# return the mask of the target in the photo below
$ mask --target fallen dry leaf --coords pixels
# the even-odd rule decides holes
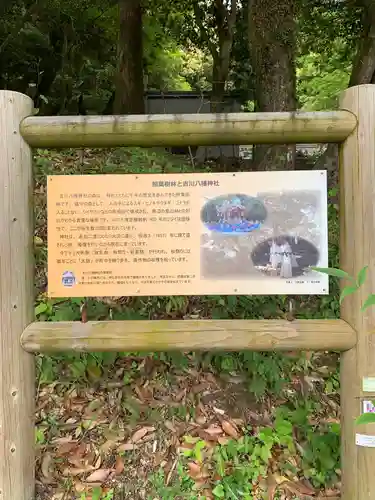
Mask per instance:
[[[134,450],[138,448],[134,443],[125,443],[117,447],[117,451],[120,452],[129,451]]]
[[[219,438],[218,436],[218,443],[223,446],[227,445],[230,440],[228,437],[224,436],[220,436]]]
[[[131,442],[136,443],[146,436],[147,433],[155,431],[155,427],[142,427],[142,428],[137,430],[133,435],[130,440]]]
[[[324,492],[323,496],[320,498],[335,498],[340,496],[340,491],[337,489],[326,489]]]
[[[57,492],[52,496],[51,500],[64,500],[64,497],[66,497],[66,495],[65,491],[61,492]]]
[[[116,442],[112,440],[108,440],[100,446],[101,451],[105,454],[107,453],[116,447]]]
[[[44,477],[45,478],[49,480],[53,480],[53,475],[51,470],[51,466],[53,461],[52,457],[49,453],[45,453],[42,460],[41,467],[42,473]]]
[[[205,432],[210,435],[215,436],[213,435],[218,435],[222,434],[223,430],[223,429],[215,425],[213,425],[209,427],[205,429],[204,428],[204,433]]]
[[[169,430],[174,433],[177,433],[177,429],[176,428],[171,421],[167,420],[164,423],[165,427]]]
[[[74,438],[70,435],[52,439],[51,443],[53,444],[57,444],[61,445],[69,443],[73,443],[75,444],[78,442],[75,440],[72,439]]]
[[[234,439],[238,439],[239,437],[238,431],[236,429],[229,421],[223,420],[221,424],[222,428],[227,435],[228,435]]]
[[[174,400],[178,402],[181,402],[182,400],[186,395],[186,389],[182,389],[181,391],[174,396]]]
[[[213,407],[214,412],[220,415],[224,415],[225,413],[225,411],[219,408],[215,407]]]
[[[98,483],[102,483],[106,481],[113,470],[111,469],[98,469],[91,474],[86,478],[86,482]]]
[[[292,493],[297,494],[311,496],[309,497],[314,498],[316,494],[316,491],[310,488],[299,482],[284,481],[280,486],[283,489],[285,489]]]
[[[91,471],[94,469],[93,466],[89,465],[85,466],[87,467],[75,468],[68,467],[63,470],[62,474],[67,477],[70,476],[77,476]]]
[[[121,475],[125,468],[125,465],[123,459],[119,456],[117,456],[116,460],[115,469],[115,473],[117,476]]]
[[[205,489],[202,491],[202,495],[203,494],[205,499],[208,500],[213,500],[214,498],[214,496],[211,490],[207,489]]]
[[[201,425],[205,424],[207,419],[205,419],[207,418],[203,415],[199,416],[196,419],[197,424]]]
[[[60,445],[57,449],[57,454],[60,455],[65,455],[71,453],[77,446],[77,442],[73,441],[71,442],[67,442]]]
[[[207,442],[210,442],[217,443],[218,441],[219,436],[216,434],[209,434],[204,431],[203,429],[198,431],[198,434],[201,439]]]
[[[199,476],[201,473],[201,466],[199,465],[195,462],[189,462],[188,465],[189,470],[189,474],[191,478],[195,478]]]
[[[74,490],[78,493],[82,493],[86,491],[86,485],[79,481],[75,481],[74,486]]]
[[[99,455],[96,460],[94,464],[94,468],[95,470],[100,468],[100,467],[102,463],[102,457]]]

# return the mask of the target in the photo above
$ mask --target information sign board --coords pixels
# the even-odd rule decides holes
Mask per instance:
[[[48,177],[48,294],[52,297],[127,296],[142,295],[242,295],[297,294],[328,294],[328,277],[311,270],[311,266],[328,267],[327,220],[327,184],[325,171],[277,171],[261,172],[173,174],[60,175]]]

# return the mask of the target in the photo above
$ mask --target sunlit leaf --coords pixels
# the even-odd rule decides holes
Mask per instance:
[[[346,296],[350,295],[358,290],[358,286],[356,285],[350,285],[352,286],[348,286],[343,289],[340,295],[340,300],[339,298],[340,305]]]
[[[356,424],[358,425],[362,424],[375,423],[375,414],[373,413],[365,413],[361,415],[356,419]]]
[[[331,276],[336,277],[343,279],[353,279],[348,273],[340,269],[334,268],[311,267],[312,270]]]
[[[47,311],[48,307],[48,306],[45,302],[41,302],[35,307],[34,312],[35,316],[37,316]]]
[[[213,495],[218,498],[223,498],[225,497],[225,493],[223,485],[219,484],[212,490]]]
[[[367,308],[372,306],[375,305],[375,294],[370,294],[365,301],[361,308],[362,312],[366,310]]]
[[[357,283],[358,287],[362,286],[364,284],[366,277],[368,266],[364,266],[358,273],[357,278]]]

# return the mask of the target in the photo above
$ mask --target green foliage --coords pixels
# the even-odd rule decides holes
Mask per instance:
[[[113,500],[114,498],[114,490],[112,489],[108,491],[104,492],[103,491],[101,487],[95,487],[89,497],[86,493],[82,493],[80,497],[80,500]]]
[[[319,402],[313,401],[298,402],[292,407],[282,406],[276,412],[278,418],[282,418],[293,427],[298,436],[298,442],[302,442],[303,446],[300,450],[304,475],[317,487],[321,487],[337,479],[337,473],[336,471],[339,466],[340,454],[340,426],[337,424],[326,424],[319,429],[313,426],[309,423],[309,419],[311,412],[319,406]]]
[[[300,0],[300,14],[298,20],[299,31],[298,36],[299,54],[297,60],[297,93],[300,105],[304,110],[322,110],[337,107],[339,93],[347,87],[352,67],[352,62],[355,54],[358,41],[361,37],[363,14],[363,4],[359,2],[338,2],[334,0]]]
[[[160,499],[167,500],[175,500],[178,498],[189,500],[201,500],[200,496],[194,492],[194,482],[191,478],[187,476],[181,464],[179,464],[178,467],[179,481],[174,482],[170,485],[166,485],[166,476],[163,469],[154,474],[150,478],[150,483],[152,488],[159,497]],[[148,500],[153,500],[155,496],[148,496]]]
[[[117,4],[110,1],[86,0],[79,2],[57,0],[33,2],[22,0],[8,0],[0,20],[0,87],[27,93],[33,96],[40,113],[57,114],[77,114],[85,110],[88,114],[103,113],[114,89],[114,81],[117,68],[117,49],[119,21]],[[148,88],[162,90],[208,90],[212,83],[212,55],[218,52],[219,42],[225,34],[218,31],[215,2],[202,2],[146,0],[144,4],[143,30],[144,36],[144,51],[143,64]],[[313,110],[336,106],[338,93],[347,85],[357,42],[362,29],[361,13],[363,9],[348,2],[301,0],[302,7],[298,17],[298,38],[299,52],[297,62],[298,87],[297,91],[301,107]],[[239,91],[245,103],[250,97],[249,93],[255,86],[248,40],[248,16],[246,4],[237,4],[237,17],[227,85],[227,89]]]
[[[180,44],[178,38],[174,37],[171,33],[165,30],[165,22],[168,21],[159,14],[155,17],[155,11],[148,11],[144,18],[144,24],[143,28],[144,38],[144,57],[145,65],[144,70],[147,80],[147,88],[152,89],[165,91],[192,90],[203,90],[208,87],[207,77],[209,76],[212,65],[210,58],[202,51],[194,47],[188,47]]]
[[[117,50],[119,23],[117,4],[111,1],[86,0],[82,2],[46,0],[35,3],[24,0],[14,0],[0,20],[0,88],[31,94],[41,114],[76,114],[85,111],[89,114],[102,114],[113,91],[117,65]],[[180,12],[172,13],[170,4],[168,16],[162,16],[157,2],[153,5],[151,1],[144,15],[144,67],[148,88],[163,90],[183,90],[207,88],[206,76],[211,72],[211,62],[199,48],[188,43],[181,45],[179,36],[168,27],[177,19]]]
[[[260,498],[261,490],[258,478],[267,476],[274,452],[277,451],[282,471],[287,475],[296,473],[292,466],[296,458],[301,461],[304,474],[318,489],[338,479],[340,430],[338,424],[327,424],[321,428],[311,426],[309,418],[314,405],[319,406],[318,402],[300,401],[279,407],[276,412],[272,427],[261,427],[256,430],[248,428],[243,436],[238,439],[232,439],[216,446],[210,460],[211,477],[206,480],[206,486],[210,485],[215,498],[223,498],[231,500],[242,499],[255,500]],[[182,450],[182,457],[178,469],[178,476],[170,486],[166,487],[161,472],[152,479],[154,491],[161,498],[172,499],[173,495],[179,498],[204,498],[189,476],[187,462],[204,465],[206,462],[205,453],[208,449],[206,442],[199,438],[186,436],[184,441],[194,446]],[[185,490],[189,489],[198,495],[187,496]],[[299,443],[304,443],[296,447],[295,443],[296,435]],[[294,458],[289,462],[289,456]]]
[[[347,88],[351,70],[351,60],[344,59],[340,53],[341,46],[345,45],[343,41],[332,46],[332,52],[327,59],[323,59],[320,53],[313,52],[300,56],[297,61],[297,90],[301,108],[308,111],[312,111],[330,109],[336,108],[338,104],[338,97],[341,92]]]
[[[94,0],[79,2],[42,1],[35,4],[21,0],[17,0],[0,20],[0,64],[3,70],[0,76],[0,87],[19,91],[25,93],[29,91],[35,98],[37,106],[54,113],[64,112],[68,106],[72,110],[77,111],[79,96],[93,90],[95,86],[99,87],[98,98],[105,99],[109,94],[113,77],[113,68],[116,63],[112,49],[117,40],[116,25],[116,9],[111,2],[98,2]]]
[[[350,284],[343,288],[340,295],[340,304],[344,299],[344,298],[354,293],[364,284],[366,277],[368,266],[364,266],[358,273],[357,277],[355,278],[351,276],[346,272],[340,269],[336,268],[331,268],[311,267],[311,269],[324,274],[341,279],[345,279],[349,280]],[[369,306],[375,305],[375,294],[370,294],[362,306],[362,311],[366,310]]]
[[[356,425],[365,424],[375,423],[375,414],[373,413],[365,413],[361,415],[356,419]],[[375,403],[374,401],[373,404]]]

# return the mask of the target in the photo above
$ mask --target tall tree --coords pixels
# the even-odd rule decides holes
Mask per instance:
[[[211,94],[211,110],[216,113],[221,111],[223,100],[227,85],[231,66],[231,59],[236,22],[239,5],[238,0],[174,0],[169,4],[161,1],[160,10],[165,12],[168,8],[166,15],[176,25],[172,30],[184,46],[197,48],[210,55],[212,59]]]
[[[234,33],[236,23],[237,5],[237,0],[214,0],[208,7],[206,3],[202,4],[199,1],[193,0],[193,7],[196,23],[200,32],[201,39],[208,48],[213,59],[212,77],[211,112],[220,112],[222,108],[226,85],[228,79],[230,67]]]
[[[296,110],[296,72],[295,68],[296,46],[296,17],[297,11],[296,0],[249,0],[248,9],[249,22],[248,22],[250,53],[253,69],[255,85],[255,110],[264,112],[291,111]],[[294,163],[294,148],[286,146],[278,146],[276,147],[257,147],[255,155],[256,162],[267,168],[281,168]]]
[[[143,42],[142,19],[142,8],[140,0],[120,0],[120,7],[119,11],[120,23],[118,51],[118,71],[116,81],[116,85],[114,105],[114,110],[115,114],[141,114],[145,113],[144,98],[143,65]]]

